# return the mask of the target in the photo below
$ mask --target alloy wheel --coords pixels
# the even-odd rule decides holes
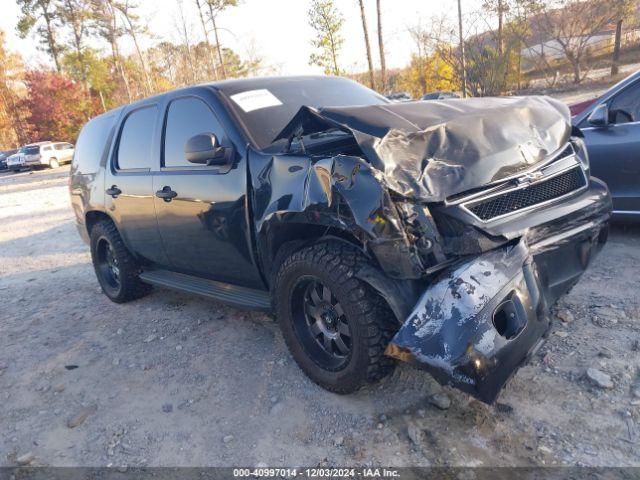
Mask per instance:
[[[348,363],[352,347],[352,331],[342,306],[329,287],[314,277],[305,277],[298,282],[291,297],[294,326],[298,336],[305,349],[319,366],[328,370],[338,370]]]

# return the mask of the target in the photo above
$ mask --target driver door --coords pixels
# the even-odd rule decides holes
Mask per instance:
[[[612,196],[614,213],[627,213],[636,212],[640,215],[640,82],[635,82],[619,93],[608,102],[609,112],[609,125],[603,126],[591,126],[586,119],[581,127],[587,146],[590,162],[592,175],[603,180],[608,186]]]
[[[234,148],[213,111],[203,98],[193,95],[183,95],[171,99],[166,109],[161,169],[153,175],[153,189],[156,194],[154,202],[161,237],[171,264],[176,271],[251,288],[262,288],[262,283],[250,250],[246,194],[247,187],[246,158]],[[203,133],[214,134],[221,145],[235,151],[228,165],[211,166],[195,164],[186,160],[185,145],[190,138]],[[173,198],[162,198],[162,191],[174,191]]]

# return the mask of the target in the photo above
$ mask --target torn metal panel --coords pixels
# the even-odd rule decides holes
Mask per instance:
[[[493,401],[504,384],[550,325],[542,295],[532,267],[532,258],[525,241],[511,245],[484,254],[448,271],[437,279],[422,295],[411,314],[388,346],[386,354],[412,363],[427,370],[441,383],[453,385],[489,403]]]
[[[430,372],[440,383],[452,385],[488,403],[493,402],[504,385],[522,363],[536,350],[549,326],[548,308],[562,295],[572,288],[606,241],[609,215],[606,201],[596,207],[600,192],[595,187],[591,194],[594,199],[594,207],[583,212],[577,211],[566,219],[566,224],[559,220],[541,227],[549,244],[534,230],[514,244],[507,245],[490,251],[449,269],[436,278],[422,295],[413,310],[387,348],[386,354],[414,364]]]
[[[376,256],[385,273],[396,278],[421,278],[425,269],[417,250],[410,242],[396,208],[378,173],[359,157],[340,155],[311,162],[308,157],[292,155],[265,156],[261,168],[252,174],[253,190],[254,219],[258,243],[269,252],[277,251],[279,239],[278,232],[292,224],[309,225],[347,232],[357,239]],[[257,159],[253,165],[260,164]]]
[[[545,97],[512,97],[508,98],[474,98],[463,101],[455,100],[400,103],[368,106],[313,108],[303,107],[275,140],[306,135],[334,127],[351,133],[369,162],[378,170],[382,172],[389,188],[400,195],[426,202],[441,202],[450,196],[513,176],[529,170],[566,145],[572,132],[568,108],[559,101]]]

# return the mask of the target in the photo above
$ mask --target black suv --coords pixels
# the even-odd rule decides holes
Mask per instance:
[[[455,386],[490,403],[517,368],[540,346],[550,325],[549,307],[576,282],[606,238],[611,202],[606,186],[591,176],[580,132],[572,129],[567,107],[544,97],[480,99],[395,103],[352,81],[329,77],[286,77],[234,80],[179,89],[113,110],[91,120],[80,133],[71,169],[70,193],[80,235],[89,243],[96,274],[104,293],[117,304],[140,298],[155,284],[204,295],[236,306],[274,312],[293,357],[311,379],[333,392],[348,393],[389,373],[398,358],[430,371],[438,381]]]

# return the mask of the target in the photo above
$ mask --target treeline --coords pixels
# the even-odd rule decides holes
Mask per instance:
[[[638,29],[638,0],[484,0],[478,9],[457,14],[450,12],[408,23],[407,29],[413,44],[410,65],[392,72],[386,72],[381,27],[380,0],[376,0],[378,37],[380,54],[380,68],[375,67],[363,3],[359,0],[363,30],[363,39],[369,72],[350,75],[385,93],[392,91],[407,91],[415,98],[434,90],[456,90],[464,95],[479,96],[500,95],[525,88],[534,77],[541,78],[548,87],[554,86],[562,79],[578,84],[585,80],[590,70],[599,65],[593,60],[606,52],[612,76],[617,74],[624,23],[630,29]],[[312,63],[322,66],[327,73],[344,74],[341,64],[343,16],[334,0],[313,0],[310,12],[311,24],[318,34],[314,44],[318,51],[310,59]],[[465,1],[450,1],[453,10]]]
[[[148,21],[141,16],[139,0],[16,0],[21,10],[17,28],[20,36],[35,36],[51,60],[52,67],[25,68],[19,55],[9,50],[0,31],[0,148],[46,139],[74,141],[81,125],[91,116],[119,105],[179,86],[213,80],[262,74],[273,72],[254,51],[242,56],[220,42],[220,13],[234,10],[240,0],[175,0],[174,26],[180,41],[157,40]],[[344,3],[333,0],[307,0],[309,7],[306,19],[315,33],[309,41],[313,49],[308,63],[321,67],[327,74],[350,76],[382,93],[407,90],[415,99],[430,91],[447,90],[473,96],[505,94],[525,88],[534,76],[541,77],[548,86],[554,86],[563,76],[573,83],[581,83],[595,64],[593,57],[602,58],[602,48],[594,53],[594,41],[603,33],[615,29],[610,58],[612,76],[616,73],[624,24],[628,28],[637,28],[638,0],[486,0],[474,11],[452,9],[443,15],[407,21],[411,53],[409,66],[387,70],[385,52],[385,9],[399,6],[385,0],[359,0],[350,5],[359,7],[362,30],[362,59],[367,65],[365,72],[353,72],[344,67]],[[366,6],[375,7],[375,19],[366,18]],[[451,0],[452,8],[466,0]],[[130,47],[125,55],[122,45],[126,43]],[[185,18],[195,11],[195,18]]]
[[[16,28],[22,37],[34,36],[51,59],[52,68],[40,66],[26,68],[17,52],[11,52],[6,44],[4,32],[0,34],[0,148],[46,139],[74,141],[82,124],[96,114],[137,99],[184,85],[220,79],[255,75],[265,70],[262,60],[258,55],[250,52],[245,59],[219,41],[219,16],[225,9],[236,7],[238,0],[189,0],[197,12],[198,31],[192,31],[182,0],[176,0],[174,23],[180,42],[158,41],[150,48],[144,48],[145,40],[153,37],[145,19],[141,17],[139,4],[134,0],[16,0],[22,11]],[[127,41],[133,53],[125,55],[121,46]]]

